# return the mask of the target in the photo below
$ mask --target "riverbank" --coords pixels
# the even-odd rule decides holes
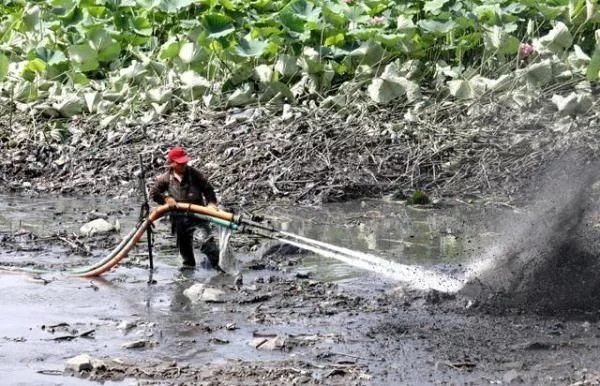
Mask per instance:
[[[6,154],[0,165],[0,184],[6,191],[55,192],[63,194],[97,194],[114,196],[135,194],[139,170],[138,155],[142,155],[150,178],[163,171],[166,150],[175,145],[184,145],[195,158],[196,163],[213,182],[225,202],[238,206],[269,201],[316,203],[346,200],[359,197],[401,196],[419,189],[434,197],[455,196],[492,196],[509,202],[525,192],[523,187],[551,161],[574,149],[590,159],[596,157],[600,148],[596,114],[576,118],[559,116],[552,107],[541,103],[521,112],[491,103],[473,106],[469,109],[442,105],[424,111],[419,117],[408,115],[402,108],[340,113],[321,108],[312,110],[299,107],[284,115],[259,107],[219,112],[199,112],[193,117],[174,114],[147,125],[128,125],[100,128],[95,120],[54,121],[51,125],[22,118],[1,122],[0,138]]]

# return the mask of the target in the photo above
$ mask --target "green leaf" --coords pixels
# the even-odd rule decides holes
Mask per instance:
[[[472,99],[474,96],[474,91],[469,81],[465,80],[452,80],[448,81],[448,85],[450,94],[458,99]]]
[[[248,57],[260,57],[265,51],[268,46],[268,42],[257,40],[251,40],[244,38],[239,40],[239,44],[236,48],[236,52],[239,56]]]
[[[525,69],[526,73],[526,79],[529,86],[533,88],[538,88],[546,84],[551,81],[553,76],[552,65],[551,61],[548,59],[544,60],[544,61],[530,65]]]
[[[188,64],[198,61],[201,57],[201,51],[198,46],[194,43],[189,43],[189,42],[181,45],[179,53],[179,57],[183,63]]]
[[[433,20],[421,20],[417,23],[422,29],[428,32],[439,34],[445,34],[453,30],[457,25],[454,21],[450,20],[446,22],[441,22]]]
[[[352,57],[360,58],[361,64],[373,65],[381,62],[385,56],[385,50],[378,44],[370,42],[363,43],[359,48],[352,51],[349,55]]]
[[[83,86],[87,86],[90,82],[90,81],[83,73],[79,72],[72,72],[69,76],[72,82],[76,85]]]
[[[188,88],[200,88],[204,90],[209,89],[211,85],[209,81],[204,78],[200,76],[194,71],[186,71],[180,75],[180,80],[183,85]]]
[[[109,62],[118,59],[120,55],[121,49],[121,48],[120,44],[115,41],[98,52],[98,60],[101,62]]]
[[[290,13],[295,15],[307,21],[318,22],[321,11],[320,7],[315,7],[314,3],[304,0],[293,0],[284,7],[281,12],[284,13]]]
[[[212,13],[204,16],[202,20],[202,24],[208,33],[208,37],[213,38],[220,38],[228,35],[234,32],[235,28],[233,25],[233,20],[227,16],[222,14]]]
[[[146,37],[152,36],[153,32],[153,24],[149,19],[145,17],[140,16],[136,17],[132,20],[133,27],[133,31],[137,34]]]
[[[168,13],[176,13],[180,10],[187,7],[192,4],[195,0],[160,0],[158,4],[158,8],[162,11]]]
[[[0,81],[1,81],[5,78],[8,73],[9,60],[7,56],[1,53],[0,54]]]
[[[344,33],[341,32],[334,35],[329,36],[325,39],[324,44],[326,46],[335,46],[340,44],[344,42],[345,41],[345,37]]]
[[[487,50],[497,52],[501,54],[515,54],[518,52],[520,41],[513,36],[508,34],[503,31],[502,27],[494,26],[484,34],[484,45]]]
[[[61,116],[69,118],[79,114],[83,111],[84,105],[83,101],[75,95],[71,95],[66,97],[58,102],[51,106],[60,112]]]
[[[68,27],[66,26],[74,25],[79,23],[83,20],[84,16],[82,10],[78,7],[73,7],[68,13],[61,18],[62,20],[63,27]]]
[[[57,50],[53,50],[45,47],[40,47],[35,49],[35,56],[45,62],[49,65],[56,65],[68,62],[68,60],[62,51]]]
[[[416,26],[411,18],[403,15],[399,15],[397,19],[397,27],[398,31],[402,32],[407,33],[413,32],[416,28]]]
[[[557,22],[554,28],[546,35],[540,38],[540,43],[553,52],[558,53],[570,48],[573,42],[573,38],[566,25],[561,22]]]
[[[337,28],[341,29],[345,28],[349,20],[345,15],[346,12],[348,12],[349,8],[345,3],[338,4],[332,3],[326,3],[322,8],[322,13],[325,20]]]
[[[435,15],[438,15],[443,7],[450,0],[431,0],[426,2],[423,9],[426,13],[427,12],[431,13]]]
[[[88,33],[88,37],[90,45],[98,54],[98,60],[101,62],[107,62],[115,60],[119,57],[121,48],[119,44],[103,29],[96,28]]]
[[[404,87],[396,83],[390,82],[380,78],[375,78],[367,88],[367,92],[370,98],[377,103],[384,104],[388,103],[404,95],[406,90],[405,91]]]
[[[100,93],[93,91],[95,92],[92,92],[84,93],[84,99],[88,112],[92,113],[96,112],[97,107],[101,100],[101,96]]]
[[[305,0],[293,0],[281,10],[279,15],[282,24],[290,30],[297,33],[301,33],[308,32],[304,30],[316,29],[320,14],[320,7],[315,7],[314,4]]]
[[[35,58],[27,62],[22,71],[21,76],[24,79],[30,81],[34,81],[37,75],[42,73],[46,68],[46,63],[39,58]]]
[[[271,66],[262,64],[264,65],[262,65],[257,66],[254,70],[254,77],[258,82],[263,83],[269,83],[274,80],[273,79],[273,69]]]
[[[600,47],[596,47],[596,48],[587,68],[586,75],[587,79],[591,81],[595,81],[599,79],[600,69]]]
[[[578,45],[574,45],[573,52],[569,54],[567,61],[572,68],[582,70],[586,70],[591,60],[591,59]]]
[[[296,74],[299,70],[299,66],[297,64],[297,57],[291,55],[283,54],[278,57],[278,58],[276,63],[274,69],[278,72],[283,76],[292,76]]]
[[[24,15],[23,20],[24,24],[28,27],[29,30],[33,30],[39,27],[40,19],[40,14],[41,10],[39,6],[35,5],[37,6],[32,6],[27,8]]]
[[[240,88],[236,89],[227,99],[227,104],[230,106],[241,106],[246,105],[255,101],[251,87],[248,83]]]
[[[27,70],[39,73],[43,72],[46,68],[46,63],[37,57],[36,59],[30,60],[25,67]]]
[[[98,57],[97,52],[87,44],[73,45],[68,48],[69,57],[72,61],[80,71],[84,72],[93,70],[99,67]]]
[[[176,57],[179,53],[181,49],[181,43],[172,37],[161,46],[159,57],[161,59],[170,59]]]

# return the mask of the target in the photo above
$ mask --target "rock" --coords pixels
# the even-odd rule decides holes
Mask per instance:
[[[148,340],[136,340],[138,341],[127,342],[121,345],[121,347],[125,349],[144,348],[153,347],[159,344],[157,343],[159,342]]]
[[[522,383],[523,383],[523,379],[519,373],[515,370],[514,369],[506,372],[503,376],[503,383],[507,384]]]
[[[122,322],[118,324],[116,328],[122,330],[126,332],[131,329],[137,326],[137,322],[135,321],[122,321]]]
[[[257,337],[253,339],[250,343],[251,346],[257,349],[271,351],[278,350],[282,350],[285,346],[286,341],[285,337],[279,336],[270,338],[264,337]]]
[[[81,354],[70,359],[66,361],[65,370],[68,371],[78,372],[83,371],[91,371],[93,368],[92,362],[92,358],[87,354]]]
[[[258,253],[261,258],[268,257],[272,255],[286,256],[293,255],[298,255],[304,252],[303,250],[295,246],[290,245],[279,242],[275,242],[273,243],[267,243],[260,249]]]
[[[183,291],[184,296],[190,299],[192,303],[206,302],[219,303],[225,302],[225,292],[214,288],[207,287],[203,284],[195,284]]]
[[[80,234],[87,236],[91,236],[95,234],[102,234],[111,232],[115,230],[115,226],[111,224],[107,221],[101,218],[98,218],[83,225],[80,229]]]

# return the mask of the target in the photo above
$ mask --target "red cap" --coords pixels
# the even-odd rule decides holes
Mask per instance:
[[[185,164],[189,162],[189,158],[187,154],[183,148],[179,147],[174,147],[169,151],[168,156],[168,163],[172,163]]]

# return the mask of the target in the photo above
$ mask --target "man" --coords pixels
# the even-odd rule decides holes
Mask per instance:
[[[217,199],[213,188],[200,171],[188,165],[189,159],[188,155],[182,147],[174,147],[169,151],[167,159],[169,171],[159,176],[151,188],[150,193],[151,198],[160,205],[165,204],[173,205],[177,202],[189,203],[206,206],[217,207]],[[210,267],[222,272],[224,271],[219,266],[219,250],[211,233],[208,222],[181,214],[175,214],[171,216],[172,230],[176,235],[177,245],[183,260],[183,268],[194,268],[196,264],[193,247],[193,237],[195,229],[200,229],[203,241],[201,251],[207,256]]]

